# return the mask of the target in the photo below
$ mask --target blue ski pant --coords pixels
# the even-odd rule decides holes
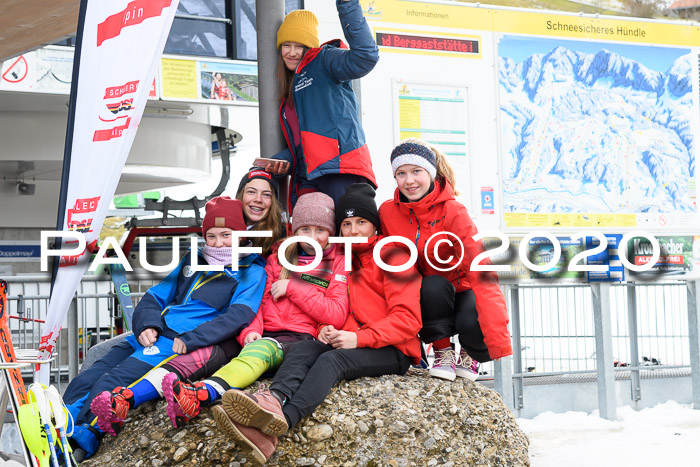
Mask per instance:
[[[71,381],[66,390],[63,398],[74,419],[75,431],[72,438],[90,455],[94,454],[99,444],[100,433],[94,423],[95,417],[90,410],[90,403],[101,391],[111,391],[118,386],[128,386],[141,378],[152,369],[165,363],[177,355],[172,350],[173,340],[160,336],[153,347],[145,348],[138,343],[136,337],[130,336],[123,341],[116,345],[112,349],[89,368],[81,373]]]

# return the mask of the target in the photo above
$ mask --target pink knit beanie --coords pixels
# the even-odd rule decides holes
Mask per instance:
[[[302,195],[298,200],[293,210],[292,221],[292,232],[296,232],[300,227],[307,226],[318,226],[328,230],[332,236],[335,234],[335,222],[334,203],[332,198],[325,194],[320,192],[314,192]]]

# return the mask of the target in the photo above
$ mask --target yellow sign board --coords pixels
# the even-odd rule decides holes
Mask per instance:
[[[197,62],[192,60],[168,59],[161,59],[162,93],[163,98],[192,99],[197,99],[198,95],[197,88]]]
[[[457,3],[450,5],[435,3],[425,3],[394,0],[377,0],[371,1],[361,0],[361,5],[367,21],[411,25],[415,32],[425,27],[489,31],[504,33],[560,37],[571,39],[584,39],[622,41],[671,45],[700,46],[700,29],[697,25],[666,22],[647,22],[642,20],[610,17],[575,16],[570,14],[560,13],[497,9],[491,9],[471,4]]]

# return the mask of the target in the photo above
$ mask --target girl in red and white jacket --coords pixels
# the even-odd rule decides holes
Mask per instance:
[[[299,342],[315,338],[322,323],[339,327],[346,321],[348,314],[347,274],[341,245],[329,243],[329,237],[335,233],[334,201],[324,193],[316,192],[301,196],[293,211],[292,230],[295,236],[310,237],[321,246],[323,253],[322,261],[313,269],[302,273],[292,272],[282,266],[277,252],[278,244],[268,259],[265,269],[268,278],[260,310],[250,325],[241,332],[238,339],[243,348],[240,354],[206,380],[190,384],[180,381],[173,372],[163,379],[163,393],[167,403],[167,411],[174,426],[178,427],[199,413],[201,405],[208,405],[219,399],[226,390],[233,388],[245,388],[267,372],[277,369],[290,349]],[[312,263],[315,258],[315,250],[309,243],[301,243],[287,247],[287,261],[292,264],[302,266]]]
[[[439,150],[417,139],[403,140],[391,153],[391,163],[397,186],[393,200],[385,201],[379,210],[382,229],[385,234],[402,236],[414,242],[418,251],[418,268],[423,276],[420,301],[423,325],[419,335],[424,342],[433,344],[436,359],[429,372],[431,376],[452,381],[458,376],[476,380],[478,376],[478,363],[512,355],[511,339],[507,328],[508,321],[507,308],[495,272],[471,271],[470,266],[474,258],[484,250],[482,242],[472,240],[478,231],[464,206],[455,199],[453,170]],[[450,339],[457,333],[461,347],[460,354],[456,355]],[[426,252],[426,242],[431,239]]]
[[[389,374],[404,374],[412,363],[420,363],[421,345],[416,333],[421,327],[419,303],[421,277],[413,265],[403,272],[386,272],[373,260],[373,250],[382,237],[377,235],[379,220],[372,187],[367,184],[354,184],[349,186],[344,195],[339,198],[336,214],[343,237],[368,237],[368,242],[352,245],[352,271],[348,279],[351,314],[341,327],[328,323],[320,329],[318,340],[303,341],[293,345],[276,374],[269,391],[263,389],[253,394],[232,390],[225,392],[221,406],[212,408],[218,426],[251,451],[258,462],[265,463],[274,452],[280,435],[287,431],[321,404],[335,384],[340,380]],[[381,249],[381,258],[386,264],[394,266],[405,265],[410,257],[404,249],[390,243]]]

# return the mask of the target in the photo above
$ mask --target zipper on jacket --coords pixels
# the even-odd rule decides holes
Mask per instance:
[[[359,326],[357,330],[360,330],[364,328],[365,324],[358,320],[352,309],[352,306],[350,306],[349,309],[350,313],[353,317],[356,322]]]
[[[417,246],[420,234],[420,224],[417,218],[417,217],[412,209],[410,209],[410,215],[414,216],[416,219],[416,223],[417,227],[416,236],[414,243]],[[412,226],[412,220],[410,216],[409,215],[409,219]]]
[[[353,271],[349,272],[347,277],[348,281],[347,283],[348,285],[349,299],[348,304],[349,302],[349,310],[350,314],[359,326],[358,329],[359,330],[361,329],[366,325],[360,321],[355,314],[352,308],[351,304],[352,300],[349,298],[353,295],[350,291],[350,277],[352,273],[352,272]]]
[[[182,303],[182,305],[186,304],[190,301],[191,296],[197,289],[211,281],[220,277],[224,275],[224,273],[219,273],[209,277],[209,278],[205,279],[207,273],[206,272],[196,280],[194,285],[187,294],[185,298]],[[172,306],[167,306],[163,311],[160,316],[165,316],[171,307]]]
[[[287,146],[290,150],[291,157],[290,184],[293,181],[294,177],[296,162],[296,150],[293,146],[293,138],[288,134],[292,132],[288,127],[285,108],[285,100],[283,99],[280,105],[280,121],[284,136]],[[291,184],[289,188],[290,192],[287,201],[288,217],[291,217],[292,209],[291,201],[293,188]],[[284,222],[285,231],[288,236],[292,234],[290,231],[291,227],[291,223]],[[283,212],[283,222],[286,213]]]
[[[412,225],[412,221],[411,216],[415,217],[417,227],[415,240],[413,241],[417,248],[420,235],[420,223],[418,219],[416,214],[414,213],[413,209],[409,209],[410,213],[409,217],[411,225]],[[422,255],[418,254],[417,259],[417,266],[419,270],[421,266],[421,264],[420,260],[421,256]]]

